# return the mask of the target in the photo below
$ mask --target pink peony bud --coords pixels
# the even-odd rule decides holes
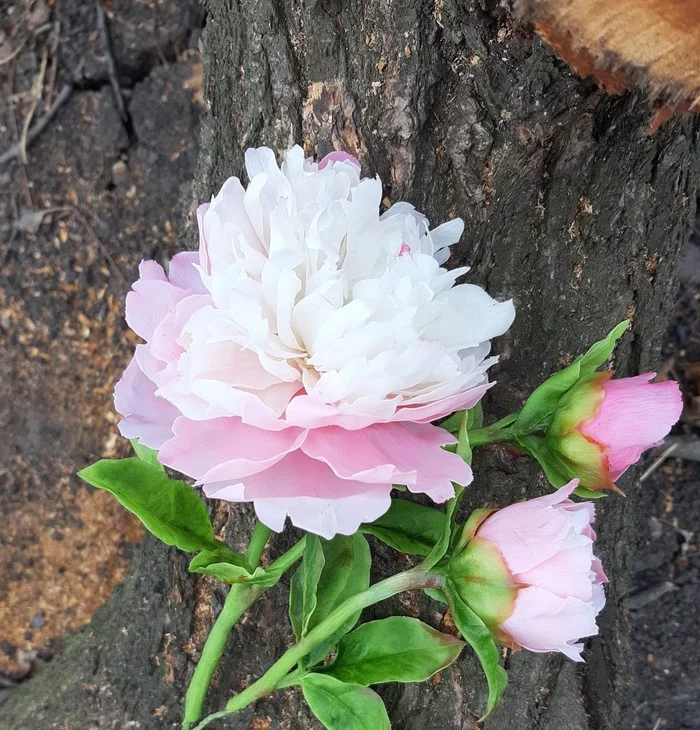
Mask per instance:
[[[550,445],[565,461],[570,470],[579,477],[581,486],[594,490],[612,489],[619,491],[614,483],[630,466],[637,462],[644,451],[662,442],[680,416],[682,409],[682,397],[677,383],[673,381],[650,383],[655,373],[612,380],[610,370],[576,386],[562,399],[548,435]]]
[[[602,584],[607,580],[600,563],[593,553],[595,534],[591,528],[594,517],[594,505],[589,502],[573,503],[568,497],[578,484],[576,479],[552,494],[512,505],[488,515],[476,528],[464,550],[451,561],[450,576],[457,586],[461,597],[489,628],[496,639],[510,648],[522,647],[535,652],[559,651],[575,661],[581,661],[582,644],[579,639],[597,634],[596,616],[604,606],[605,600]],[[475,529],[471,519],[466,529]]]

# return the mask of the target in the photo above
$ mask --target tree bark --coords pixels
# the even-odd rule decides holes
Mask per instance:
[[[608,97],[576,77],[527,29],[494,1],[422,0],[254,0],[210,0],[204,39],[208,111],[204,120],[197,193],[206,200],[230,174],[241,175],[244,149],[261,143],[282,151],[298,141],[318,156],[340,147],[358,155],[366,172],[382,176],[388,201],[409,200],[436,224],[457,215],[466,219],[466,232],[449,265],[471,264],[469,278],[500,299],[514,297],[518,316],[510,332],[494,344],[502,360],[494,374],[498,382],[484,403],[490,418],[515,410],[532,388],[626,316],[634,323],[614,359],[618,373],[627,375],[653,368],[675,290],[674,272],[679,251],[689,236],[700,169],[696,120],[671,121],[654,138],[644,135],[650,112],[640,95]],[[224,593],[209,580],[187,575],[184,558],[147,538],[137,551],[127,579],[95,618],[39,676],[16,691],[3,709],[0,724],[13,730],[178,727],[186,684],[206,631],[221,604]],[[511,682],[502,705],[484,725],[492,730],[630,727],[628,627],[622,601],[628,587],[636,527],[639,485],[632,474],[622,482],[627,496],[599,502],[600,550],[611,582],[599,637],[590,642],[583,668],[557,656],[520,652],[507,658]],[[471,728],[484,705],[485,685],[474,657],[466,649],[460,661],[431,683],[381,687],[395,729],[414,730]],[[261,674],[289,643],[285,584],[264,595],[234,632],[208,705],[219,710],[229,695]],[[545,482],[532,463],[506,450],[493,446],[475,460],[475,478],[465,508],[504,503],[541,492]],[[225,728],[318,728],[297,690],[284,690],[214,727]],[[365,615],[411,614],[440,627],[450,623],[442,607],[421,595],[407,594]],[[232,545],[243,548],[252,526],[250,509],[217,507],[218,518]],[[374,542],[374,579],[405,567],[405,560]],[[291,542],[289,533],[273,539],[272,556]]]

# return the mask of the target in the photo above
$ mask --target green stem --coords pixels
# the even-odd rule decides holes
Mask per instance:
[[[203,720],[194,730],[201,730],[214,720],[238,711],[275,690],[278,686],[288,681],[290,672],[302,658],[311,652],[344,624],[346,620],[362,609],[407,590],[442,586],[443,577],[415,568],[381,581],[345,601],[295,645],[282,655],[261,678],[230,700],[224,711],[213,714]]]
[[[183,730],[187,730],[201,717],[205,698],[212,678],[221,658],[230,633],[233,627],[247,609],[266,589],[261,586],[251,586],[243,584],[237,584],[232,586],[228,594],[221,612],[213,626],[202,650],[201,656],[197,664],[186,694],[183,724]]]
[[[493,443],[499,443],[511,441],[515,438],[515,432],[509,427],[502,428],[496,424],[492,424],[494,425],[482,428],[468,431],[468,437],[470,448]]]
[[[272,530],[257,520],[255,525],[249,546],[245,554],[246,560],[250,563],[251,567],[257,567],[260,561],[263,552]]]
[[[276,689],[281,689],[293,686],[298,685],[306,674],[308,674],[309,670],[304,668],[299,667],[289,673],[281,680],[276,684]]]
[[[231,587],[225,601],[223,608],[206,640],[186,694],[183,724],[183,730],[187,730],[201,717],[206,694],[215,671],[219,663],[232,628],[251,604],[264,592],[265,588],[253,585],[238,584]],[[270,534],[270,529],[258,521],[256,521],[249,547],[245,556],[251,567],[256,567],[259,563]]]

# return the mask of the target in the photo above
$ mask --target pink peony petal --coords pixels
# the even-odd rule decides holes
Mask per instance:
[[[244,489],[243,493],[246,501],[253,501],[259,518],[272,529],[279,531],[283,529],[285,517],[289,516],[295,526],[330,539],[336,534],[352,535],[362,523],[374,521],[389,509],[391,484],[370,484],[356,480],[349,480],[338,477],[324,462],[315,460],[298,450],[288,454],[282,459],[264,471],[241,479]],[[208,497],[231,499],[232,491],[220,483],[209,485],[205,484],[204,490]],[[241,493],[238,488],[233,495]]]
[[[198,248],[199,263],[203,271],[207,274],[211,274],[211,263],[208,254],[208,248],[204,230],[204,218],[210,206],[210,203],[205,203],[198,206],[196,213],[199,235],[199,250]]]
[[[679,386],[675,381],[650,383],[656,373],[647,373],[636,377],[607,380],[602,386],[605,392],[605,396],[596,414],[590,422],[580,427],[582,433],[607,449],[607,458],[613,481],[640,458],[643,451],[661,442],[681,415],[683,404]]]
[[[426,423],[437,420],[460,410],[469,409],[475,406],[489,389],[494,386],[496,382],[486,382],[466,391],[420,406],[411,406],[398,408],[395,415],[390,420],[395,421],[409,421],[417,423]]]
[[[287,515],[296,527],[332,540],[336,534],[351,535],[356,532],[361,524],[374,521],[388,510],[391,503],[390,494],[379,485],[375,485],[372,491],[338,498],[332,501],[322,498],[302,497],[260,499],[253,502],[258,517],[264,524],[277,531],[282,531]]]
[[[306,435],[302,429],[290,428],[274,432],[267,431],[246,425],[237,417],[195,421],[180,417],[175,420],[173,428],[174,436],[162,446],[159,456],[160,462],[202,482],[237,482],[242,478],[266,469],[300,446]]]
[[[139,367],[136,358],[133,358],[115,388],[114,395],[115,408],[123,417],[118,426],[121,434],[126,438],[138,438],[141,444],[153,449],[159,450],[164,442],[172,437],[172,426],[179,413],[168,401],[155,395],[155,384],[149,380]]]
[[[460,457],[441,448],[444,444],[456,442],[454,438],[443,429],[429,424],[390,423],[386,424],[376,424],[360,430],[348,430],[338,427],[328,427],[310,431],[308,436],[301,448],[307,454],[328,464],[336,475],[344,479],[355,479],[365,482],[407,485],[412,492],[427,493],[435,502],[442,502],[454,496],[453,481],[466,486],[472,479],[471,469]]]
[[[324,169],[327,165],[337,162],[346,162],[352,164],[360,169],[361,165],[355,156],[343,151],[333,151],[322,158],[318,165],[318,169],[320,170]]]
[[[572,660],[579,662],[583,661],[581,654],[584,645],[577,640],[585,637],[598,635],[598,628],[595,621],[597,612],[594,604],[571,597],[562,598],[538,587],[530,587],[519,590],[513,613],[502,625],[502,629],[522,647],[534,652],[560,651]]]
[[[546,590],[562,598],[569,596],[585,601],[590,601],[592,597],[592,588],[591,575],[593,556],[593,545],[590,539],[583,536],[573,536],[551,557],[535,566],[528,571],[519,572],[515,578],[519,584],[533,585]]]
[[[471,389],[419,406],[400,406],[400,399],[396,398],[393,403],[385,401],[381,415],[376,412],[370,413],[344,413],[337,407],[324,403],[316,396],[301,394],[291,400],[286,410],[286,421],[292,425],[313,429],[331,426],[338,426],[350,430],[362,429],[378,422],[398,422],[429,423],[451,414],[458,410],[467,409],[476,405],[487,390],[496,383],[484,383]]]
[[[151,355],[164,362],[173,364],[185,350],[179,341],[183,328],[194,313],[211,302],[211,298],[207,295],[192,294],[183,297],[174,306],[161,320],[153,330],[149,344]]]
[[[568,497],[578,482],[574,480],[554,493],[508,506],[492,514],[479,528],[478,535],[495,543],[513,574],[525,573],[555,556],[572,532],[571,518],[565,508],[571,504]]]
[[[175,306],[188,292],[170,284],[165,278],[162,268],[154,261],[143,261],[139,267],[141,278],[134,283],[126,298],[126,319],[129,326],[146,341],[150,340],[156,327]]]
[[[169,279],[172,284],[182,289],[187,290],[195,294],[207,294],[208,292],[202,281],[200,272],[196,267],[199,262],[199,253],[187,251],[176,254],[171,260],[169,267]]]
[[[139,278],[143,280],[163,281],[167,283],[168,279],[162,266],[155,261],[151,260],[142,260],[139,265]]]

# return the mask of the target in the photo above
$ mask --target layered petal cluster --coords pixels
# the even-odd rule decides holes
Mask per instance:
[[[577,640],[598,634],[595,618],[606,602],[602,585],[607,580],[600,563],[593,553],[595,534],[591,527],[594,517],[594,505],[590,502],[573,503],[568,497],[577,485],[575,480],[552,494],[509,506],[492,514],[478,529],[477,536],[492,543],[502,557],[517,589],[512,613],[500,624],[501,631],[515,644],[534,652],[559,651],[575,661],[581,661],[582,644]]]
[[[661,443],[681,415],[683,405],[681,391],[676,381],[650,382],[655,376],[653,372],[633,377],[612,379],[613,371],[606,371],[574,387],[563,399],[554,418],[548,439],[552,449],[562,457],[570,472],[580,478],[581,486],[595,490],[616,489],[615,482],[631,466],[638,461],[644,451]]]
[[[568,498],[577,485],[575,480],[552,494],[512,505],[494,512],[480,510],[464,525],[469,539],[465,548],[450,561],[449,574],[461,597],[482,620],[497,640],[512,648],[522,647],[535,652],[559,651],[575,661],[581,661],[582,644],[579,639],[597,634],[596,617],[605,604],[603,585],[607,580],[600,563],[593,553],[595,534],[591,527],[594,517],[594,506],[591,502],[574,503]]]
[[[358,161],[345,153],[332,153],[318,163],[305,159],[301,147],[293,147],[280,167],[268,148],[247,151],[248,187],[231,177],[212,202],[199,208],[199,252],[178,254],[171,260],[168,274],[154,261],[145,261],[126,303],[127,322],[143,340],[114,393],[122,434],[159,451],[159,461],[196,479],[208,496],[233,501],[252,501],[262,522],[280,531],[287,515],[297,526],[324,536],[353,533],[361,523],[374,520],[389,508],[391,484],[400,484],[442,502],[453,494],[452,482],[468,484],[472,473],[460,458],[442,448],[454,438],[430,423],[457,410],[474,406],[488,388],[487,371],[497,358],[489,357],[490,339],[505,332],[515,316],[512,302],[498,303],[476,285],[454,283],[467,269],[444,270],[449,246],[460,238],[464,224],[457,219],[430,230],[428,220],[407,203],[397,203],[381,214],[382,184],[378,178],[362,178]]]

